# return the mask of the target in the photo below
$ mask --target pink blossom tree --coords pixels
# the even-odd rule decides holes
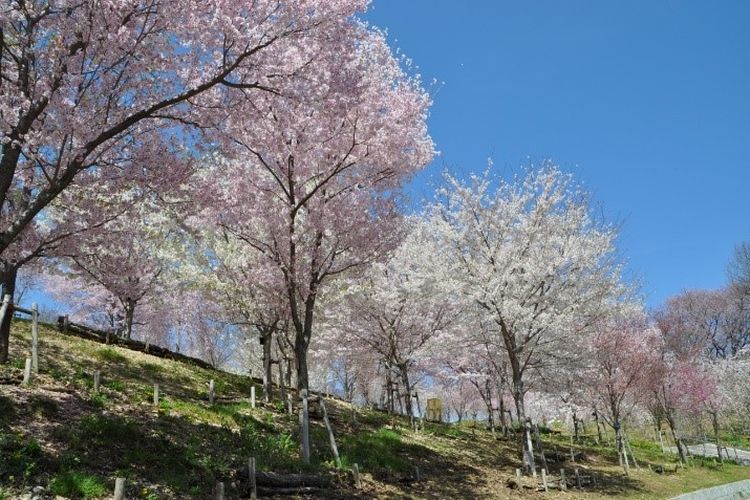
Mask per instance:
[[[84,188],[96,187],[97,195],[79,200],[85,214],[90,203],[132,181],[141,184],[156,178],[165,183],[181,172],[184,161],[199,151],[203,138],[218,131],[229,113],[244,113],[256,94],[302,93],[298,90],[308,67],[326,59],[327,49],[340,50],[345,41],[356,45],[352,15],[367,4],[362,0],[283,2],[276,0],[246,1],[83,1],[74,4],[32,0],[5,4],[0,15],[0,239],[0,268],[6,293],[12,294],[18,267],[45,253],[81,221],[78,210],[69,210],[57,226],[50,226],[46,209],[74,185]],[[0,363],[7,360],[7,333],[0,334]]]
[[[318,299],[321,289],[339,277],[378,259],[398,241],[398,233],[394,235],[392,221],[397,218],[394,191],[411,174],[425,165],[432,155],[432,143],[427,134],[425,122],[429,101],[418,79],[407,76],[391,53],[382,34],[358,25],[358,45],[353,48],[344,45],[322,65],[306,68],[306,86],[316,90],[316,99],[304,102],[296,98],[282,98],[269,94],[254,113],[233,116],[228,125],[234,131],[230,141],[236,145],[236,158],[214,162],[211,178],[221,177],[222,182],[212,184],[223,207],[212,214],[217,224],[245,243],[248,250],[259,253],[258,263],[283,289],[294,334],[294,352],[298,389],[308,389],[307,352],[313,335]]]
[[[652,377],[657,373],[660,335],[649,325],[646,315],[636,309],[628,312],[614,314],[597,323],[595,331],[590,340],[590,363],[584,377],[591,404],[615,431],[618,454],[621,465],[628,471],[623,439],[622,420],[637,403],[642,402]]]

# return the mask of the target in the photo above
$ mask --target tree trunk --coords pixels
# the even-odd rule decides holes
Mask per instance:
[[[0,363],[8,363],[10,336],[10,331],[13,314],[14,298],[18,268],[15,264],[3,263],[0,273],[0,278],[2,286],[2,294],[0,294],[0,301],[6,294],[10,296],[10,302],[6,311],[5,315],[0,323]]]
[[[401,377],[406,393],[404,400],[405,404],[406,413],[412,423],[413,418],[412,391],[409,379],[408,372],[408,368],[406,364],[399,365],[399,369]]]
[[[508,429],[505,412],[506,413],[504,402],[504,388],[502,382],[498,382],[497,384],[498,404],[498,408],[501,426],[503,434],[507,437]]]
[[[266,403],[270,403],[272,396],[272,336],[273,330],[269,328],[265,333],[261,330],[261,339],[263,343],[263,364],[264,368],[263,375],[264,399]]]
[[[715,439],[715,443],[717,448],[717,455],[720,462],[723,463],[723,458],[721,448],[720,430],[718,418],[718,411],[710,411],[712,419],[712,424],[714,432]]]
[[[295,337],[294,353],[295,359],[295,365],[297,377],[297,390],[300,391],[303,389],[309,390],[309,380],[307,358],[307,351],[308,345],[305,339],[310,337],[303,331],[298,333]],[[306,325],[305,330],[308,329]]]
[[[687,458],[682,441],[677,434],[676,427],[673,416],[671,414],[667,414],[666,417],[673,439],[677,448],[680,460],[682,464],[687,464]]]
[[[600,427],[598,410],[594,407],[593,415],[595,420],[597,431],[598,443],[596,443],[602,445],[603,441],[603,438]]]
[[[513,370],[513,385],[512,392],[516,408],[516,412],[518,421],[522,427],[522,448],[524,467],[529,473],[535,470],[535,463],[532,444],[531,429],[525,413],[525,406],[523,384],[520,369],[516,369],[516,363],[511,362]]]
[[[618,454],[619,464],[623,469],[626,475],[629,475],[629,464],[627,460],[623,437],[619,415],[613,415],[613,428],[616,434],[616,445]]]
[[[136,302],[130,298],[126,298],[124,303],[125,315],[125,326],[123,334],[124,338],[129,340],[132,336],[132,332],[134,316],[134,311],[136,306]]]
[[[286,401],[287,397],[286,392],[286,385],[284,379],[284,361],[283,357],[279,354],[278,365],[278,372],[279,376],[278,379],[279,381],[280,397],[283,404],[286,405]]]
[[[491,431],[494,437],[495,431],[494,414],[492,402],[492,397],[491,382],[488,377],[485,382],[485,386],[486,394],[485,403],[487,408],[488,416],[488,423]]]

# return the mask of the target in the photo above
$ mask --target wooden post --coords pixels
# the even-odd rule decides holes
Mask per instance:
[[[7,312],[10,305],[11,297],[9,294],[5,294],[3,298],[2,305],[1,307],[0,305],[0,323],[3,320]]]
[[[582,489],[581,477],[580,476],[579,469],[577,468],[575,468],[576,485],[578,490]]]
[[[543,468],[548,474],[549,470],[541,439],[539,429],[538,430],[538,424],[534,426],[536,444],[538,449],[541,456]]]
[[[666,454],[666,451],[664,443],[662,431],[660,429],[659,431],[659,438],[663,454]]]
[[[357,463],[354,463],[352,467],[352,471],[354,479],[355,488],[357,489],[361,489],[362,485],[361,483],[361,479],[359,470],[358,465]]]
[[[532,477],[535,478],[537,477],[537,470],[535,466],[532,470]]]
[[[570,457],[572,462],[575,463],[575,457],[573,449],[573,437],[571,434],[570,439]]]
[[[250,494],[250,500],[256,500],[257,498],[256,470],[256,462],[254,457],[249,458],[249,472]]]
[[[342,466],[341,461],[337,447],[334,434],[329,420],[323,396],[321,395],[319,399],[320,404],[323,415],[324,423],[328,432],[330,444],[336,463],[339,468]]]
[[[215,394],[215,384],[213,379],[212,378],[209,382],[209,388],[208,392],[209,404],[212,405],[214,404]]]
[[[545,492],[548,492],[549,490],[548,486],[547,477],[545,469],[541,468],[541,473],[543,485]]]
[[[251,406],[253,409],[256,408],[256,394],[255,387],[253,384],[251,387]]]
[[[308,397],[307,389],[301,389],[301,394],[302,404],[299,415],[301,431],[301,457],[304,464],[309,464],[310,460],[309,435],[309,420]]]
[[[421,480],[419,467],[417,466],[415,466],[415,479],[418,483]]]
[[[158,410],[159,400],[159,384],[155,383],[153,389],[153,404]]]
[[[97,370],[94,373],[93,377],[94,387],[94,394],[98,394],[100,390],[100,372],[101,371]]]
[[[218,500],[223,500],[225,499],[224,490],[224,484],[221,480],[216,483],[215,490],[215,499]]]
[[[520,468],[516,468],[515,471],[517,479],[518,478],[522,477],[521,476],[521,470]]]
[[[22,384],[25,385],[29,385],[31,381],[32,373],[32,362],[31,358],[26,358],[25,365],[23,380]]]
[[[34,374],[38,374],[38,306],[35,302],[32,305],[32,367]]]
[[[625,443],[628,450],[633,460],[634,464],[638,470],[641,470],[640,466],[637,461],[633,453],[632,448],[629,443],[629,439],[626,434],[625,439]],[[705,448],[705,443],[704,446]]]
[[[115,484],[115,488],[113,500],[124,500],[125,496],[125,478],[116,478]]]
[[[565,469],[560,469],[560,490],[562,491],[566,491],[567,489],[567,485],[566,474]]]

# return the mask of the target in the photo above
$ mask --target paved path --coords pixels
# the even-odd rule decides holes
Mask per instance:
[[[738,482],[730,483],[700,490],[680,495],[669,500],[740,500],[750,498],[750,479]]]
[[[700,444],[688,446],[689,453],[695,456],[718,457],[716,444],[712,443],[707,443],[703,444]],[[734,460],[741,464],[750,466],[750,451],[727,447],[728,459]],[[667,451],[674,454],[677,454],[677,447],[667,447]],[[721,454],[727,459],[723,449]]]

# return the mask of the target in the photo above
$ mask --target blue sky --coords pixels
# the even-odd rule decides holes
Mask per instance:
[[[619,246],[633,273],[640,277],[650,307],[687,288],[716,288],[725,282],[727,262],[736,243],[750,239],[750,36],[750,2],[602,1],[520,1],[374,0],[366,20],[388,31],[390,42],[411,58],[426,82],[438,79],[430,121],[431,132],[441,155],[406,188],[414,198],[429,197],[443,167],[457,173],[482,170],[491,156],[497,169],[507,173],[522,165],[549,157],[576,175],[601,206],[608,220],[623,223]]]

